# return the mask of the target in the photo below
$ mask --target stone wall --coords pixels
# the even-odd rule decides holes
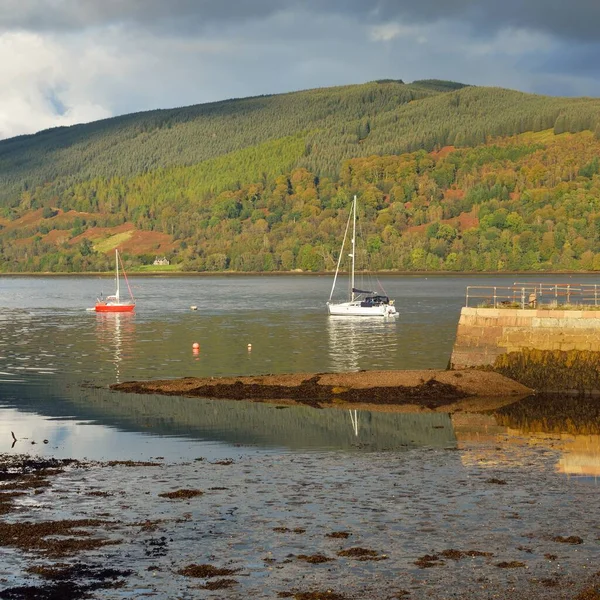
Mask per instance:
[[[568,352],[574,350],[581,351],[600,352],[600,311],[572,310],[481,308],[463,307],[461,313],[456,338],[450,362],[451,368],[457,369],[487,365],[493,365],[498,356],[512,352],[521,352],[525,350],[558,351]]]

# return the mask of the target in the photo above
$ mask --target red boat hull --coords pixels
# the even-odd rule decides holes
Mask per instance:
[[[131,312],[135,309],[135,304],[96,304],[95,309],[96,312]]]

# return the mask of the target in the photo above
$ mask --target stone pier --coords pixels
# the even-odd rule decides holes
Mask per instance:
[[[531,350],[557,352],[583,351],[592,353],[600,352],[600,310],[574,310],[494,308],[478,308],[464,307],[462,309],[450,363],[451,369],[461,369],[473,367],[493,365],[498,357],[504,354],[526,352]]]

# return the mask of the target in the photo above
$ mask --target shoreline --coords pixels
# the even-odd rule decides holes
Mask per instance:
[[[533,275],[550,276],[554,275],[561,276],[597,275],[598,271],[484,271],[389,271],[369,271],[367,274],[382,277],[421,277],[474,276],[491,277],[521,275],[526,276]],[[255,277],[302,276],[328,277],[334,275],[335,270],[327,271],[294,271],[254,271],[250,272],[234,271],[134,271],[127,273],[128,277],[150,276],[155,277],[240,277]],[[6,277],[114,277],[114,273],[110,271],[92,272],[12,272],[0,273],[0,278]],[[349,275],[347,271],[341,271],[340,275]]]
[[[561,454],[554,440],[544,450],[517,438],[510,444],[468,442],[418,453],[409,449],[393,452],[237,454],[230,458],[170,462],[159,456],[125,460],[93,461],[0,454],[0,473],[4,479],[0,499],[3,588],[0,597],[78,599],[89,596],[113,598],[139,594],[163,597],[232,597],[356,600],[366,598],[444,599],[453,596],[483,600],[493,598],[526,598],[530,600],[579,600],[597,598],[598,575],[590,567],[598,562],[598,545],[594,532],[598,517],[595,486],[576,484],[555,470]],[[563,499],[572,496],[575,503],[588,508],[573,519],[574,504]]]
[[[513,400],[533,394],[534,390],[495,372],[471,369],[460,371],[436,370],[386,371],[367,371],[336,373],[307,373],[229,377],[186,378],[167,380],[131,381],[111,385],[110,389],[128,393],[151,394],[218,399],[295,404],[320,408],[329,407],[389,410],[400,407],[412,410],[457,410],[457,402],[475,398],[509,398]]]

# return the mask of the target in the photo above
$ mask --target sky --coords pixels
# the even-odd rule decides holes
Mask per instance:
[[[0,0],[0,139],[57,126],[86,122],[127,113],[311,88],[360,83],[385,78],[407,81],[432,78],[453,80],[468,84],[504,87],[537,94],[600,97],[600,0]]]

